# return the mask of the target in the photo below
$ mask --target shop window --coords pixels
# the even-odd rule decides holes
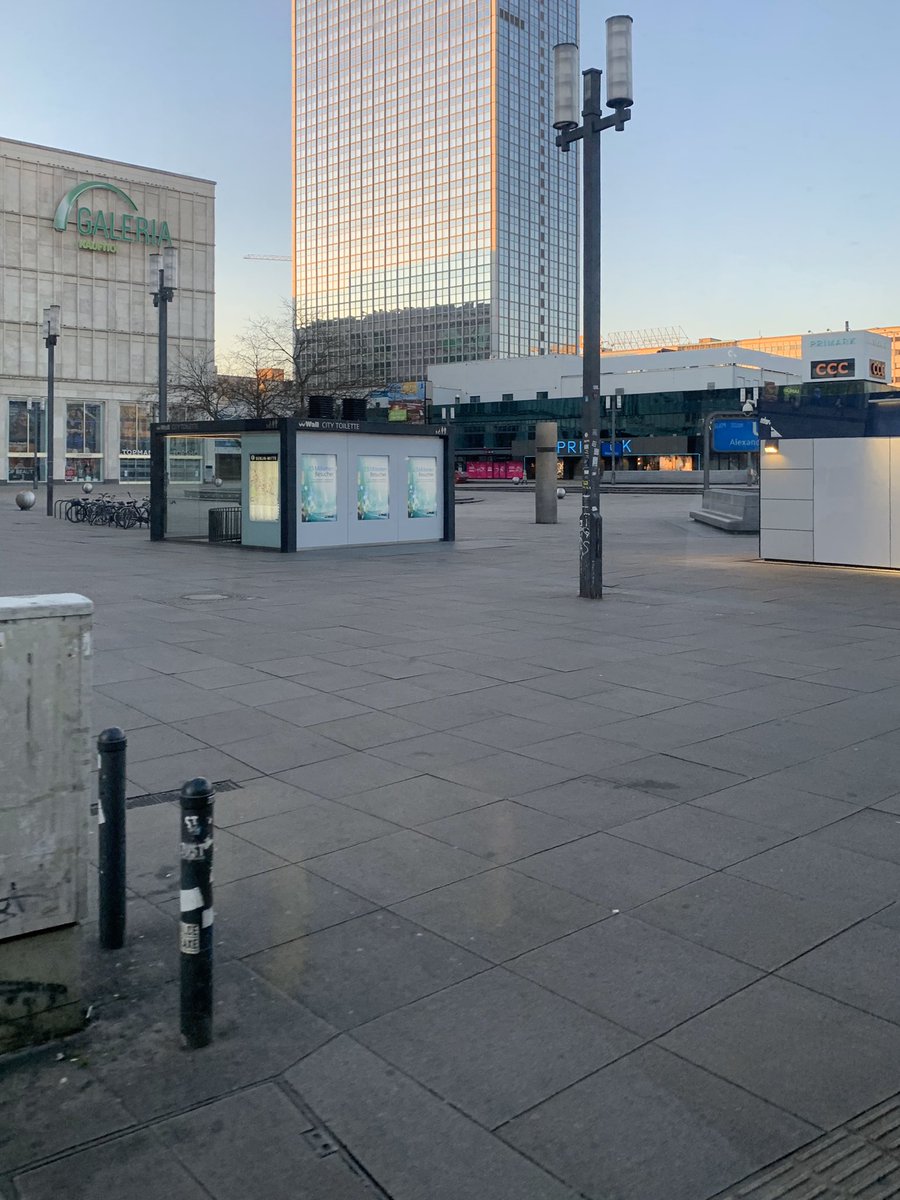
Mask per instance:
[[[103,480],[102,438],[103,408],[100,402],[68,402],[66,406],[66,438],[65,479],[71,482],[94,482]]]
[[[147,482],[150,477],[150,414],[148,408],[136,403],[124,403],[119,405],[120,425],[119,454],[119,479],[123,482]]]
[[[46,478],[46,444],[43,408],[41,401],[9,400],[8,466],[8,480],[12,482],[31,481],[34,476],[35,449],[37,448],[38,470],[38,480]]]

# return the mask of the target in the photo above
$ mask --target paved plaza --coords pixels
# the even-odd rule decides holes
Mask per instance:
[[[503,492],[458,505],[456,544],[283,555],[221,546],[149,543],[145,533],[76,526],[16,510],[11,491],[0,492],[0,594],[79,591],[96,602],[93,729],[119,724],[128,732],[128,939],[125,951],[100,953],[88,928],[91,1022],[81,1035],[0,1061],[0,1196],[25,1200],[125,1196],[141,1200],[368,1200],[684,1200],[900,1196],[900,659],[900,578],[889,573],[758,563],[756,539],[725,535],[688,521],[691,496],[605,496],[607,597],[600,603],[577,599],[578,500],[561,501],[559,526],[534,526],[532,493]],[[209,1049],[187,1053],[178,1044],[178,808],[166,794],[197,774],[216,780],[216,1035]]]

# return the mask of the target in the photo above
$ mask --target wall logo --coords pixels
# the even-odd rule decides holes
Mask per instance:
[[[814,361],[810,363],[811,378],[815,380],[831,380],[851,378],[855,376],[855,359],[851,358]]]
[[[869,360],[869,374],[873,379],[882,381],[886,380],[886,365],[884,361],[876,360]]]
[[[139,243],[157,246],[173,243],[167,223],[137,215],[137,205],[125,192],[111,183],[93,180],[77,184],[68,191],[57,207],[53,222],[54,229],[60,232],[67,231],[74,209],[76,229],[79,235],[79,248],[109,253],[117,253],[117,243]],[[99,190],[111,192],[132,211],[120,213],[93,208],[78,203],[84,193]]]

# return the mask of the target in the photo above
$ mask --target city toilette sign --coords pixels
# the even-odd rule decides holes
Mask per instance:
[[[117,253],[117,243],[139,243],[157,246],[173,243],[167,222],[137,215],[138,206],[125,192],[111,183],[93,180],[74,185],[58,203],[53,223],[54,230],[66,232],[74,211],[75,224],[79,237],[78,245],[80,249],[110,253]],[[132,211],[125,212],[95,208],[79,203],[82,196],[88,191],[104,191],[112,193]]]

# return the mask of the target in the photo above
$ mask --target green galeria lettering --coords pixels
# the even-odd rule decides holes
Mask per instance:
[[[77,200],[84,192],[92,190],[104,190],[114,193],[132,209],[136,211],[137,205],[124,191],[112,184],[100,181],[91,181],[74,186],[59,203],[54,219],[54,228],[61,232],[65,232],[73,207],[76,215],[76,228],[84,241],[99,238],[109,242],[135,242],[153,245],[172,244],[172,239],[167,222],[150,219],[128,212],[118,216],[115,211],[92,210],[85,206],[77,207]]]

